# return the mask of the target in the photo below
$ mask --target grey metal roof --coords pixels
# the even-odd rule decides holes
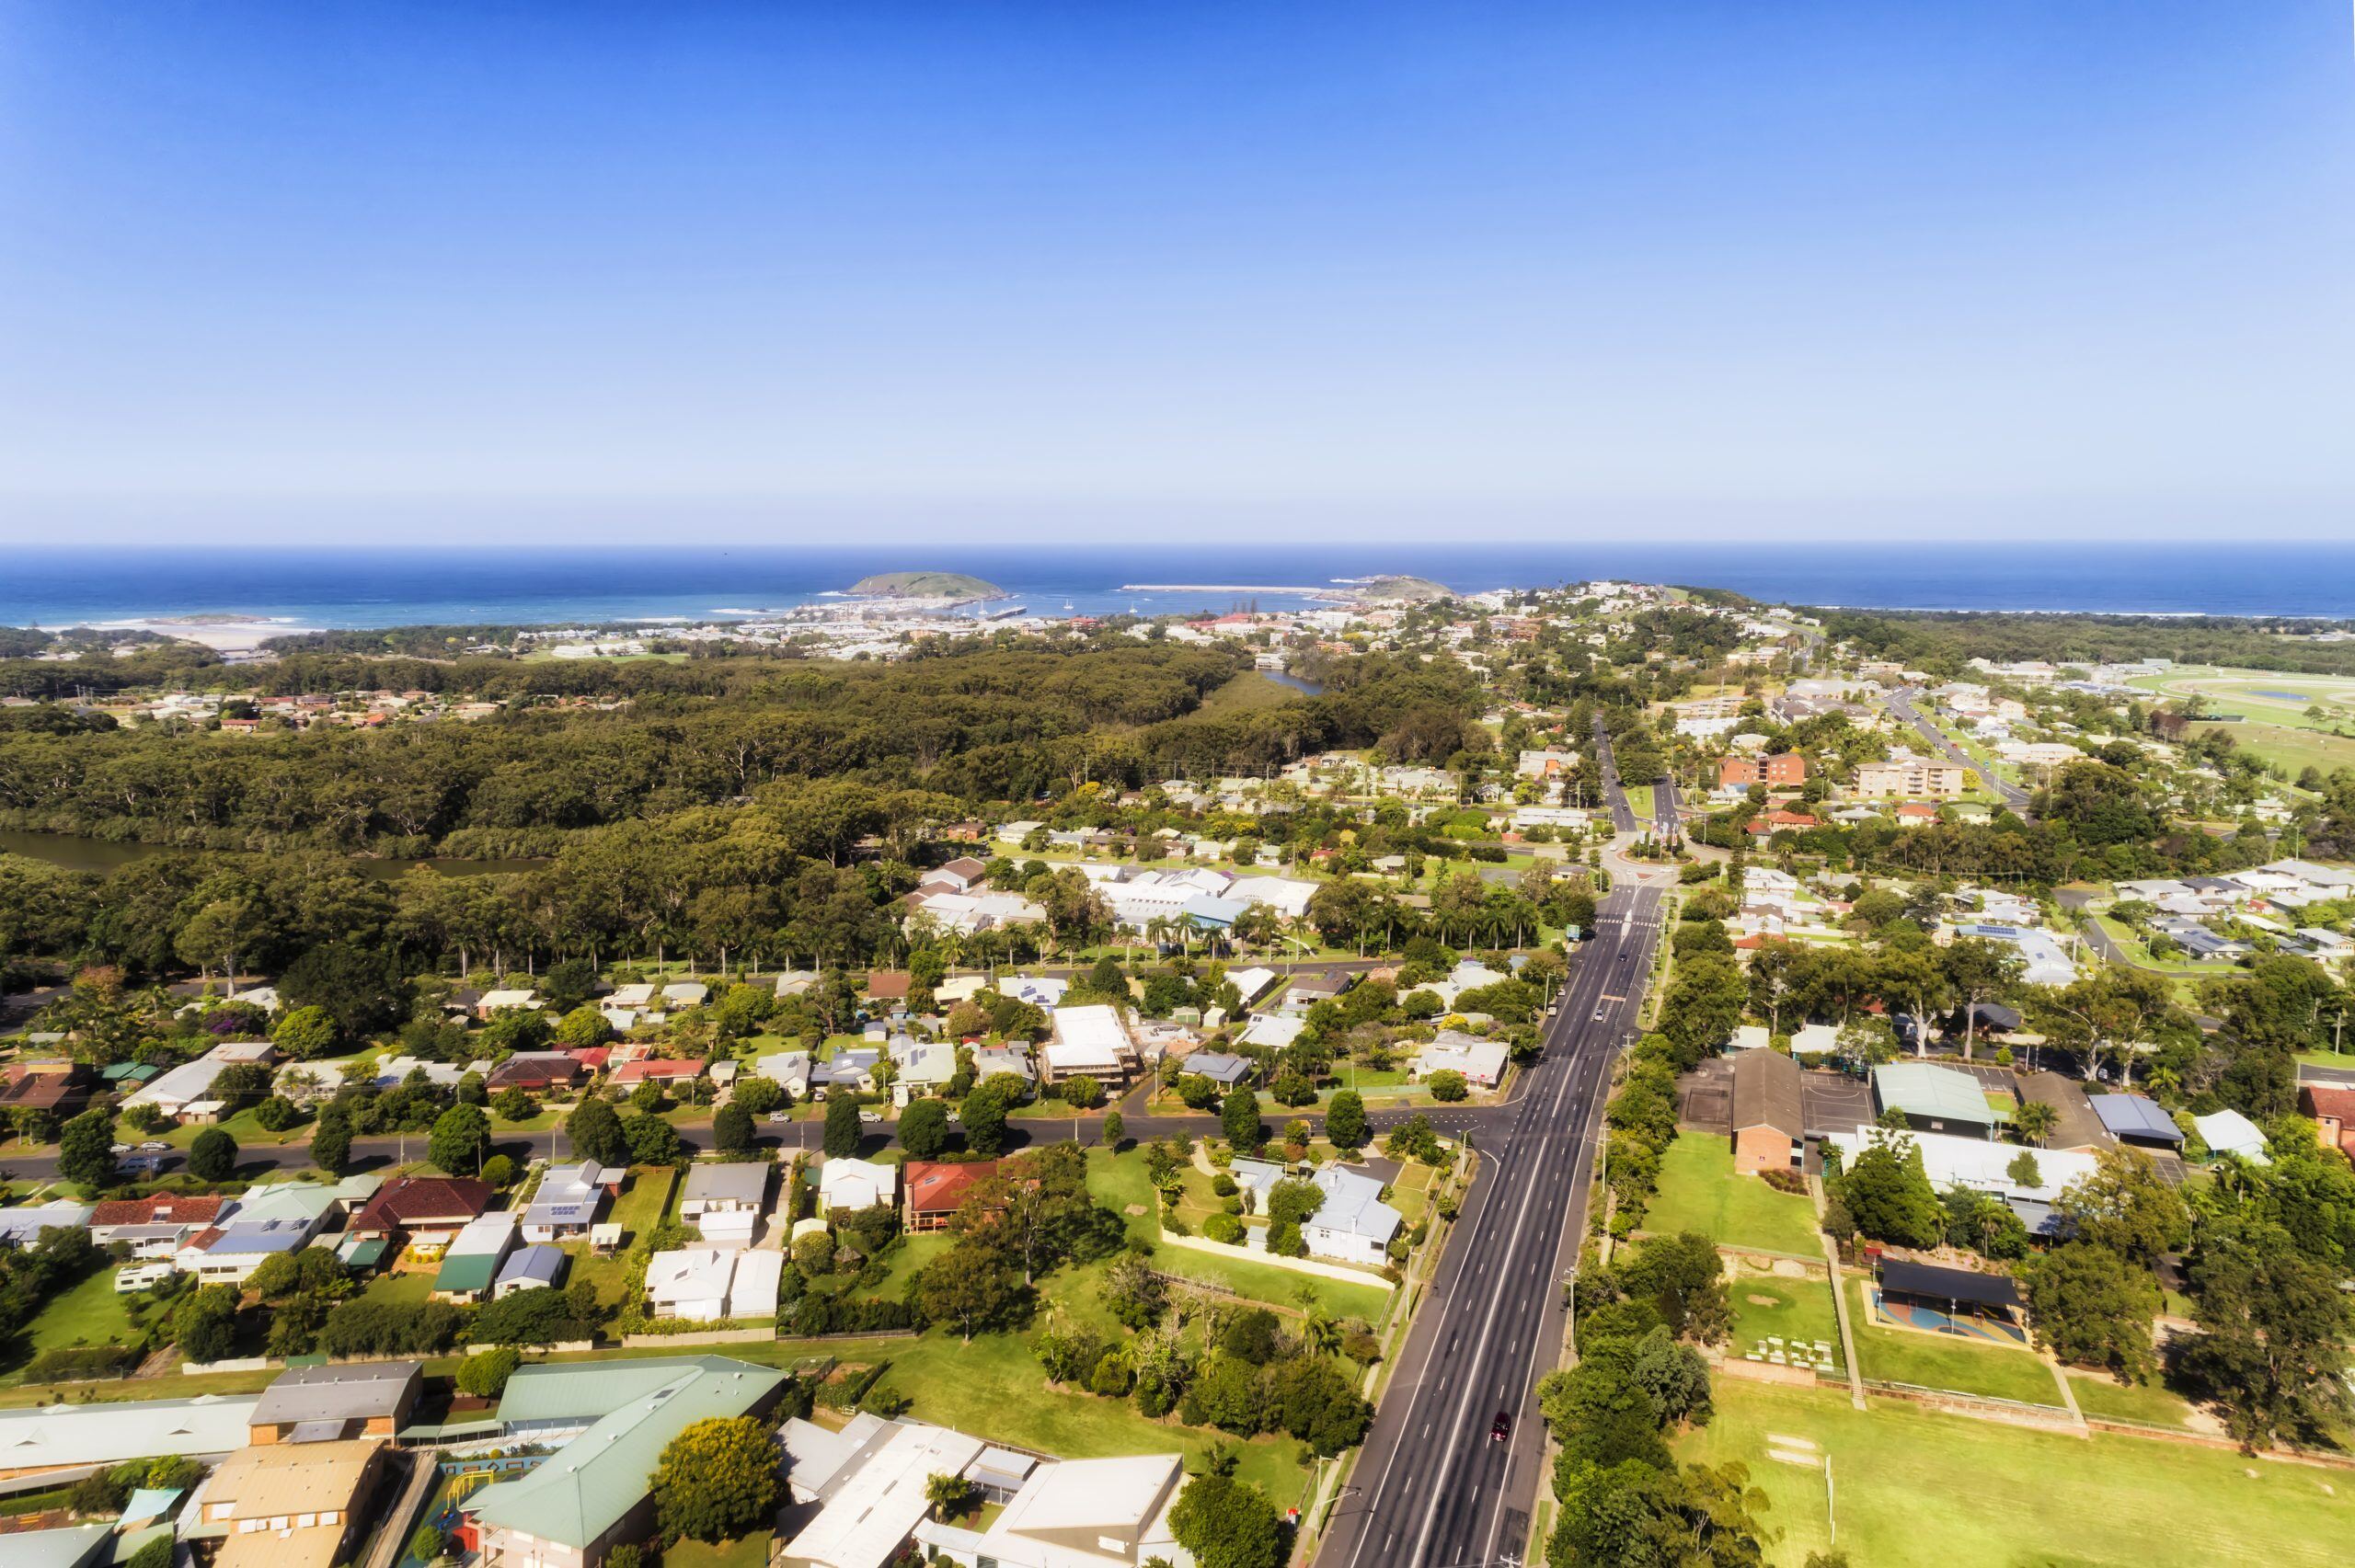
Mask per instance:
[[[563,1278],[569,1263],[569,1256],[557,1246],[544,1243],[523,1247],[510,1256],[498,1275],[497,1287],[504,1288],[511,1283],[521,1286],[555,1286]]]
[[[2180,1145],[2184,1135],[2162,1108],[2142,1095],[2127,1093],[2093,1096],[2091,1103],[2097,1116],[2109,1131],[2120,1138],[2140,1138]]]
[[[361,1419],[396,1414],[405,1393],[420,1379],[422,1362],[411,1360],[298,1368],[285,1372],[263,1392],[252,1416],[253,1425],[288,1425],[312,1421]]]
[[[746,1161],[729,1162],[698,1162],[688,1168],[681,1201],[712,1202],[718,1199],[759,1204],[766,1196],[772,1166],[764,1161]]]

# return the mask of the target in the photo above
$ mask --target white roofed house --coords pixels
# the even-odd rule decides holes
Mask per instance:
[[[682,1219],[695,1225],[709,1245],[724,1250],[751,1247],[766,1207],[772,1166],[764,1160],[719,1163],[699,1162],[688,1169],[679,1210]]]
[[[0,1244],[30,1247],[37,1243],[43,1229],[83,1229],[92,1219],[94,1205],[60,1200],[38,1205],[23,1205],[0,1209]]]
[[[1182,1457],[1176,1454],[1054,1461],[989,1448],[982,1439],[950,1429],[859,1414],[838,1432],[796,1418],[787,1420],[782,1435],[794,1501],[821,1506],[784,1548],[784,1562],[811,1568],[885,1568],[912,1546],[928,1559],[1008,1568],[1136,1568],[1156,1560],[1183,1568],[1193,1568],[1195,1559],[1177,1543],[1168,1518],[1186,1483]],[[962,1476],[1002,1508],[981,1530],[935,1519],[924,1494],[931,1476]]]
[[[923,1091],[937,1089],[948,1083],[957,1075],[956,1047],[943,1044],[924,1044],[915,1046],[897,1057],[897,1075],[894,1085],[896,1093],[904,1100],[906,1091]]]
[[[298,1252],[316,1237],[343,1201],[336,1187],[288,1182],[252,1188],[219,1223],[190,1236],[174,1256],[175,1266],[206,1283],[241,1283],[271,1253]]]
[[[485,991],[477,1005],[476,1012],[478,1018],[486,1022],[502,1012],[537,1009],[544,1005],[534,991],[529,989],[503,989]]]
[[[755,1074],[782,1085],[798,1102],[809,1098],[811,1069],[810,1056],[807,1050],[791,1050],[759,1057],[755,1064]]]
[[[895,1165],[867,1162],[849,1157],[827,1158],[820,1168],[818,1196],[821,1211],[829,1214],[843,1210],[861,1209],[879,1205],[896,1205],[899,1168]]]
[[[1426,1082],[1435,1071],[1453,1070],[1463,1074],[1467,1083],[1479,1088],[1495,1088],[1501,1080],[1510,1060],[1509,1049],[1503,1042],[1480,1038],[1452,1030],[1442,1032],[1424,1047],[1415,1060],[1412,1076]]]
[[[222,1070],[234,1066],[268,1066],[275,1058],[274,1048],[266,1042],[230,1042],[216,1046],[196,1059],[167,1070],[124,1099],[124,1109],[147,1104],[176,1119],[189,1113],[190,1107],[211,1101],[211,1088]]]
[[[1305,1028],[1305,1018],[1277,1014],[1260,1014],[1252,1017],[1239,1038],[1243,1043],[1278,1051],[1288,1048]]]
[[[700,1248],[656,1253],[649,1261],[646,1279],[648,1304],[655,1317],[698,1322],[775,1316],[783,1254],[774,1250],[745,1251]]]
[[[548,1168],[522,1219],[522,1236],[529,1242],[547,1242],[587,1236],[602,1211],[606,1197],[618,1190],[626,1172],[601,1166],[592,1161]]]
[[[1124,1084],[1135,1069],[1136,1049],[1118,1009],[1106,1003],[1057,1009],[1053,1014],[1054,1036],[1039,1053],[1046,1082],[1052,1083],[1083,1074],[1109,1083]]]
[[[1009,1073],[1020,1078],[1027,1083],[1036,1083],[1037,1071],[1028,1048],[1017,1043],[996,1047],[976,1047],[972,1053],[972,1068],[976,1083],[984,1082],[996,1073]]]
[[[1281,919],[1297,920],[1305,918],[1309,902],[1321,885],[1312,881],[1277,876],[1252,876],[1236,879],[1225,891],[1224,897],[1241,903],[1267,907]]]
[[[1376,1267],[1388,1262],[1387,1247],[1403,1225],[1403,1215],[1381,1200],[1382,1182],[1335,1164],[1322,1166],[1311,1179],[1327,1196],[1317,1210],[1301,1224],[1302,1237],[1311,1255]]]
[[[2196,1116],[2191,1119],[2200,1137],[2213,1153],[2233,1155],[2257,1165],[2269,1165],[2266,1136],[2261,1128],[2241,1113],[2228,1108],[2205,1116]]]

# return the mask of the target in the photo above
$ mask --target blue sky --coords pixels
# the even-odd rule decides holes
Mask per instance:
[[[1205,535],[1950,536],[2346,535],[2355,507],[2355,61],[2346,5],[2085,0],[1377,5],[243,5],[17,1],[0,8],[0,537],[555,540],[629,537],[681,526],[711,539],[1193,530]]]

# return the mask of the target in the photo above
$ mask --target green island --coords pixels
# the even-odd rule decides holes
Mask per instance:
[[[1429,602],[1456,598],[1454,591],[1444,585],[1425,578],[1400,575],[1376,577],[1369,579],[1361,586],[1360,597],[1368,602]]]
[[[916,570],[874,574],[861,578],[845,591],[851,595],[863,597],[959,600],[998,599],[1006,596],[1001,586],[968,574],[941,571]]]

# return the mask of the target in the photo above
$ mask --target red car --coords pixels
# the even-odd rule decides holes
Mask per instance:
[[[1490,1429],[1490,1441],[1495,1442],[1505,1442],[1510,1435],[1511,1424],[1511,1413],[1499,1412],[1496,1416]]]

